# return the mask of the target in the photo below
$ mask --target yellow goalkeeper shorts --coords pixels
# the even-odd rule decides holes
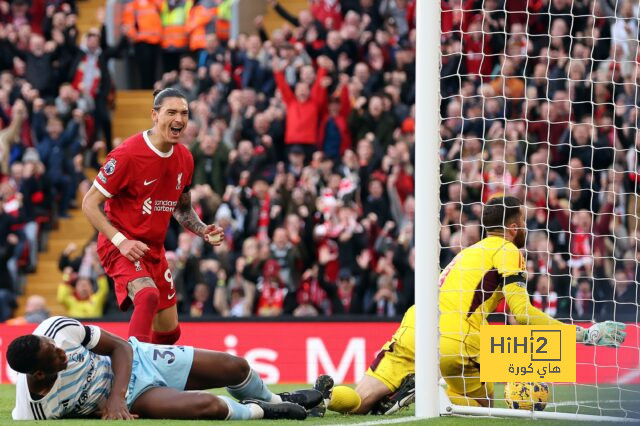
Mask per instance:
[[[445,337],[440,337],[440,371],[442,376],[448,385],[449,391],[474,399],[483,399],[493,394],[493,383],[485,383],[480,381],[480,355],[474,356],[470,356],[469,352],[476,353],[477,351],[469,351],[466,345],[461,341]]]
[[[387,386],[391,392],[394,392],[400,385],[404,377],[408,374],[415,372],[415,332],[414,328],[401,326],[395,333],[392,339],[385,344],[375,358],[366,372],[366,374],[379,380]]]

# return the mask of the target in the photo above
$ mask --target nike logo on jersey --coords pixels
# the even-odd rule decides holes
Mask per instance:
[[[176,293],[175,291],[172,295],[168,295],[168,300],[171,300],[174,296],[175,298]]]
[[[145,180],[143,184],[145,185],[143,186],[145,186],[149,185],[157,180],[158,179],[154,179],[149,181]]]

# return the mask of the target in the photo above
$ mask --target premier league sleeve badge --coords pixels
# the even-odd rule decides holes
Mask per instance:
[[[103,169],[105,174],[107,175],[111,175],[114,173],[116,165],[116,159],[112,158],[104,165]]]

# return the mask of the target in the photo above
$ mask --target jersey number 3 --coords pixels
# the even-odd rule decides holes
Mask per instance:
[[[166,360],[167,364],[172,364],[175,360],[176,357],[174,353],[170,350],[164,350],[154,349],[153,355],[153,359],[155,362],[159,358],[163,360]]]

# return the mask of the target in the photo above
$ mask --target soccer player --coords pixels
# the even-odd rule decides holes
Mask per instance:
[[[130,337],[128,342],[96,326],[85,326],[74,319],[59,316],[49,318],[40,324],[32,334],[19,337],[12,341],[7,350],[7,362],[18,374],[16,389],[16,405],[11,414],[14,420],[39,420],[98,416],[104,419],[160,418],[175,419],[304,419],[307,415],[306,409],[322,403],[321,393],[311,389],[276,395],[271,392],[244,359],[224,353],[183,346],[156,345],[140,342],[134,337]],[[224,387],[239,402],[226,396],[216,396],[201,389]]]
[[[390,340],[384,345],[355,389],[345,386],[335,386],[332,378],[327,375],[320,375],[316,381],[315,389],[322,393],[327,409],[346,414],[390,414],[413,403],[415,396],[415,360],[414,356],[415,340],[415,307],[411,306],[406,312],[400,325]]]
[[[487,316],[495,310],[499,303],[504,297],[518,324],[545,325],[560,325],[561,323],[531,305],[526,289],[525,260],[519,249],[524,248],[526,236],[525,213],[519,200],[513,196],[491,198],[484,207],[482,221],[487,236],[479,242],[461,251],[440,274],[439,320],[440,338],[440,371],[447,384],[447,392],[453,404],[491,407],[493,395],[493,384],[480,382],[481,355],[480,350],[480,326],[487,323]],[[576,326],[576,341],[587,344],[618,347],[626,337],[624,324],[606,320],[587,329]]]
[[[220,245],[224,238],[223,228],[204,224],[193,210],[191,203],[190,188],[194,166],[193,159],[188,149],[179,143],[187,124],[189,111],[186,96],[177,89],[168,88],[154,93],[154,102],[151,114],[153,128],[130,137],[109,154],[83,201],[83,211],[90,222],[99,231],[98,254],[106,273],[114,279],[116,296],[121,309],[126,311],[133,302],[134,311],[130,321],[129,334],[141,341],[162,344],[174,344],[180,336],[176,303],[176,292],[165,255],[163,246],[171,215],[184,227],[214,245]],[[104,213],[100,207],[104,203]]]

